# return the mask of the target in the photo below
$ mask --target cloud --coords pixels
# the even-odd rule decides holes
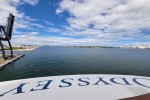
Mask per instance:
[[[22,13],[19,9],[20,6],[25,4],[29,4],[29,5],[33,6],[37,5],[38,1],[39,0],[0,0],[0,4],[1,4],[0,8],[0,12],[1,20],[0,19],[1,25],[6,25],[7,19],[9,13],[13,13],[14,17],[15,15],[14,31],[16,31],[16,29],[22,28],[26,29],[24,28],[29,29],[34,29],[34,27],[42,28],[45,27],[41,25],[36,23],[36,19],[30,18],[32,17],[26,16],[23,12]]]
[[[69,14],[68,18],[66,19],[69,25],[70,26],[65,26],[65,30],[67,30],[63,32],[63,34],[67,35],[74,35],[87,36],[91,36],[91,38],[96,37],[100,39],[103,38],[112,40],[120,38],[120,39],[125,40],[130,40],[137,39],[140,37],[144,39],[147,34],[143,35],[144,34],[140,31],[143,29],[143,30],[150,29],[150,15],[149,10],[150,12],[150,5],[149,7],[150,1],[148,0],[104,0],[106,1],[100,0],[64,0],[59,3],[59,6],[57,10],[56,8],[56,14],[63,14],[64,12],[68,12]]]
[[[37,0],[21,0],[24,2],[33,6],[37,5],[39,1]]]
[[[56,15],[61,16],[60,20],[65,18],[67,24],[58,26],[56,28],[55,23],[51,23],[50,21],[44,20],[44,25],[37,23],[43,21],[39,19],[34,19],[29,16],[25,15],[25,13],[20,10],[20,6],[26,5],[35,6],[39,3],[39,0],[0,0],[0,15],[1,17],[0,24],[5,25],[9,12],[14,13],[15,17],[14,35],[12,39],[13,43],[17,43],[38,44],[64,45],[122,45],[126,45],[129,43],[133,45],[137,43],[141,45],[149,44],[150,38],[150,15],[149,10],[150,12],[150,5],[149,7],[150,1],[148,0],[92,0],[61,0],[58,5],[55,0],[48,3],[51,6],[59,7],[56,9]],[[48,34],[46,37],[47,32],[52,33],[59,33],[59,36],[51,36],[54,34]],[[17,29],[25,29],[25,31],[21,32]],[[146,30],[146,33],[143,32]]]
[[[52,33],[59,33],[63,30],[53,27],[49,28],[47,28],[46,31]]]
[[[36,32],[31,32],[27,34],[31,35],[38,35],[40,33]]]
[[[47,35],[49,36],[36,36],[39,34],[36,32],[29,32],[31,33],[27,33],[22,35],[14,35],[12,39],[12,43],[16,45],[18,44],[22,44],[39,45],[44,45],[59,46],[57,45],[62,46],[90,46],[88,45],[95,46],[120,46],[120,44],[123,46],[128,46],[126,47],[131,46],[150,47],[150,42],[140,42],[128,41],[127,43],[125,42],[121,44],[117,39],[112,40],[103,38],[102,39],[96,38],[78,38],[80,39],[75,38],[63,37],[53,36]]]
[[[48,25],[53,26],[54,24],[52,22],[45,20],[43,21]]]
[[[50,35],[46,36],[38,36],[32,35],[32,36],[30,35],[29,37],[29,34],[24,34],[26,35],[17,35],[13,36],[12,43],[15,44],[29,44],[44,45],[42,44],[47,45],[57,46],[60,45],[65,46],[80,45],[108,45],[109,42],[110,44],[110,40],[100,40],[88,38],[84,38],[80,39],[65,37],[49,36]],[[33,41],[35,42],[32,42]]]

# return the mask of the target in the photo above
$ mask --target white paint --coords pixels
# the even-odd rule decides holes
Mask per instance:
[[[22,89],[24,93],[16,94],[12,94],[16,92],[17,91],[13,91],[4,95],[5,96],[0,97],[0,100],[46,100],[113,100],[130,97],[136,96],[148,93],[150,93],[150,88],[144,87],[137,84],[131,79],[136,78],[141,78],[137,80],[139,82],[145,85],[150,87],[150,78],[148,77],[137,76],[123,75],[110,75],[96,74],[94,75],[72,75],[60,76],[44,77],[27,79],[15,80],[14,81],[0,82],[0,94],[4,93],[18,86],[19,84],[24,83],[28,83]],[[41,81],[45,81],[46,80],[53,80],[48,87],[49,89],[44,90],[32,91],[33,92],[30,91],[32,88],[37,89],[43,88],[42,87],[35,87],[39,84],[37,82]],[[110,80],[110,78],[125,78],[131,85],[123,85],[112,83]],[[69,87],[62,88],[58,86],[60,85],[66,86],[67,84],[61,82],[62,79],[69,79],[67,78],[71,78],[74,80],[67,80],[67,81],[72,83],[73,84]],[[78,86],[79,83],[82,84],[82,85],[86,83],[80,82],[78,79],[81,78],[89,78],[90,80],[83,79],[90,82],[90,84],[86,86]],[[98,81],[98,77],[103,77],[103,80],[113,85],[104,85],[103,81],[98,84],[100,85],[92,85]],[[117,81],[119,83],[123,83],[123,81],[119,79],[114,80]],[[146,78],[144,79],[140,79],[142,78]],[[40,84],[44,84],[46,83],[42,83]]]

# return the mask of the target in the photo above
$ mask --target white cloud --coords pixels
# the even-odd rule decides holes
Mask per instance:
[[[36,32],[31,32],[27,34],[31,35],[38,35],[40,33]]]
[[[48,25],[53,26],[54,24],[52,22],[45,20],[43,21]]]
[[[17,35],[13,36],[12,43],[15,44],[29,44],[44,45],[42,44],[46,45],[50,45],[55,46],[60,45],[65,46],[80,45],[108,45],[109,42],[110,44],[110,40],[100,40],[88,38],[80,39],[71,38],[63,37],[49,36],[50,35],[46,36],[38,36],[32,35],[28,36],[28,34],[24,35]]]
[[[63,30],[53,27],[46,29],[45,31],[52,33],[59,33]]]
[[[143,40],[150,41],[150,36],[147,34],[143,35],[141,32],[141,29],[146,29],[150,30],[150,8],[149,3],[150,5],[150,0],[62,0],[59,4],[58,10],[57,8],[56,10],[56,14],[61,15],[65,12],[68,12],[69,14],[68,18],[65,20],[68,22],[69,26],[63,26],[63,28],[62,29],[56,28],[54,24],[48,21],[43,21],[48,25],[52,27],[45,30],[46,32],[55,33],[59,33],[65,36],[61,37],[57,37],[51,36],[53,34],[51,34],[47,36],[38,36],[39,32],[34,32],[38,30],[35,29],[44,29],[46,26],[41,25],[35,22],[37,21],[37,20],[25,15],[25,14],[18,9],[22,5],[27,4],[32,6],[36,6],[38,4],[39,0],[0,0],[0,14],[1,18],[0,23],[1,24],[5,25],[8,15],[9,11],[10,12],[14,14],[16,18],[14,30],[16,34],[14,35],[12,39],[13,43],[32,44],[40,44],[63,45],[119,45],[121,40],[122,43],[127,41],[134,45],[140,37],[140,39],[141,40],[137,43],[143,45],[145,44],[141,41]],[[19,29],[17,28],[30,29],[31,29],[31,32],[19,32],[15,29]],[[83,38],[70,38],[68,37],[73,37],[80,36]],[[146,44],[150,42],[146,42],[145,43]],[[64,18],[63,16],[60,18]]]
[[[65,26],[66,31],[62,34],[69,35],[74,35],[87,36],[91,35],[91,39],[94,36],[100,39],[103,38],[113,40],[118,38],[127,40],[128,39],[135,39],[138,37],[144,38],[144,37],[141,33],[141,29],[150,29],[150,8],[149,3],[150,5],[150,0],[101,0],[62,0],[64,1],[60,2],[59,7],[56,11],[56,15],[62,13],[66,11],[71,15],[66,19],[69,25],[69,27]]]
[[[18,9],[21,5],[26,4],[30,4],[28,5],[35,6],[38,2],[38,0],[0,0],[0,5],[1,3],[0,10],[0,18],[1,16],[0,24],[2,25],[6,25],[7,19],[9,13],[13,13],[14,17],[15,15],[14,31],[16,31],[16,29],[20,28],[33,29],[33,27],[35,27],[42,28],[43,26],[39,24],[35,23],[36,19],[32,19],[31,17],[27,16],[22,12]]]
[[[24,2],[33,6],[36,6],[34,5],[38,4],[39,1],[37,0],[21,0]]]

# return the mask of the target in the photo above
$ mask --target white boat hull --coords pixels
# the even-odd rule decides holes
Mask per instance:
[[[0,100],[113,100],[127,98],[133,97],[150,93],[150,77],[135,76],[125,75],[111,75],[95,74],[93,75],[76,75],[56,76],[44,77],[27,79],[15,80],[14,81],[0,82]]]

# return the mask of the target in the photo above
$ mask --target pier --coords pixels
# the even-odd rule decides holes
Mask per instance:
[[[21,55],[17,54],[15,55],[11,58],[4,59],[0,58],[0,71],[2,69],[7,65],[21,58],[22,57],[26,56],[25,55]]]

